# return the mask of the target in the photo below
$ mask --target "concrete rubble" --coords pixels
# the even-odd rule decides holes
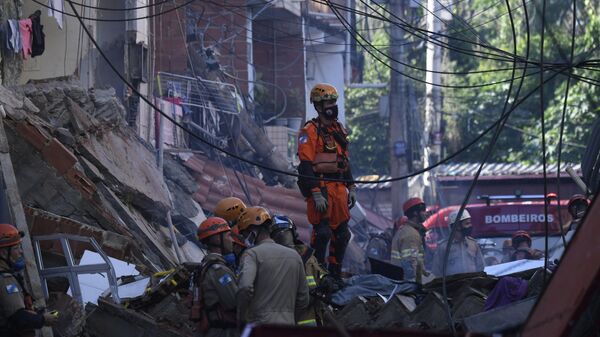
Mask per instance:
[[[61,233],[94,238],[104,252],[111,257],[132,263],[143,276],[124,276],[119,280],[123,286],[146,276],[151,280],[139,296],[125,299],[119,304],[113,303],[109,293],[98,299],[97,305],[88,303],[85,307],[68,295],[69,283],[64,280],[49,280],[50,305],[64,313],[54,331],[56,336],[72,337],[81,336],[194,336],[194,324],[189,321],[189,283],[203,254],[194,239],[196,226],[205,216],[199,203],[216,201],[204,200],[209,194],[203,181],[213,169],[197,156],[190,158],[165,154],[163,173],[156,166],[155,150],[125,125],[125,110],[116,98],[113,89],[98,89],[87,91],[67,82],[47,82],[27,85],[9,90],[0,86],[0,102],[6,114],[5,122],[10,151],[29,227],[33,236]],[[329,306],[332,314],[344,327],[376,329],[405,328],[446,332],[450,330],[440,279],[436,279],[414,291],[393,294],[387,299],[383,296],[357,297],[343,307]],[[453,321],[459,331],[487,332],[492,325],[497,330],[511,330],[520,323],[501,320],[492,311],[484,312],[485,301],[500,277],[509,274],[529,280],[529,291],[525,300],[492,310],[515,313],[524,318],[541,289],[539,268],[508,265],[498,272],[448,276],[447,290]],[[60,265],[62,248],[49,243],[41,246],[43,258],[52,265]],[[85,244],[75,244],[70,248],[77,261],[89,246]],[[167,213],[176,228],[176,242],[170,238]],[[180,266],[174,248],[180,249],[185,265]]]
[[[198,187],[185,168],[178,161],[165,156],[164,175],[156,166],[155,150],[126,126],[124,108],[116,97],[113,89],[84,90],[78,85],[63,81],[49,81],[10,89],[0,86],[0,104],[5,115],[5,127],[19,189],[32,235],[37,236],[60,233],[94,238],[105,253],[112,257],[133,263],[142,274],[148,275],[175,267],[179,263],[174,250],[178,247],[185,261],[201,261],[203,252],[194,241],[195,223],[204,216],[201,207],[191,199]],[[84,308],[67,295],[69,284],[64,278],[48,279],[51,304],[60,310],[71,323],[58,324],[54,336],[96,336],[116,335],[102,332],[108,323],[95,317],[110,317],[110,326],[117,328],[136,324],[135,331],[148,330],[148,336],[176,336],[181,327],[165,328],[162,323],[157,325],[156,317],[167,317],[177,309],[172,294],[140,312],[107,301],[101,301],[97,308]],[[47,267],[59,266],[63,260],[61,247],[52,242],[41,242],[42,256]],[[73,256],[77,262],[89,245],[70,241]],[[168,210],[177,229],[175,243],[170,236],[167,218]]]

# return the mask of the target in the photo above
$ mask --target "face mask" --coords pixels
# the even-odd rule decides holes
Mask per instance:
[[[462,228],[461,231],[464,237],[465,236],[470,236],[472,232],[473,228],[474,227],[469,227],[467,228]]]
[[[18,272],[24,270],[26,265],[25,263],[25,259],[22,257],[20,257],[20,258],[13,262],[12,265],[12,270],[16,272]]]
[[[324,109],[323,114],[326,119],[332,120],[337,119],[338,115],[338,107],[339,106],[335,105]]]
[[[237,266],[237,264],[236,257],[234,253],[229,253],[224,255],[223,256],[223,257],[227,265],[235,270]]]

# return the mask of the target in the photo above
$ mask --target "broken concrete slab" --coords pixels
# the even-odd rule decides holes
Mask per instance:
[[[78,337],[82,335],[85,322],[85,310],[81,304],[70,296],[64,293],[54,292],[50,294],[48,301],[48,308],[59,311],[58,321],[52,328],[55,337]]]
[[[164,155],[164,164],[163,171],[166,178],[172,181],[182,188],[186,193],[194,195],[198,189],[198,184],[192,176],[183,165],[176,157],[169,155]]]
[[[151,316],[143,313],[128,309],[101,299],[100,299],[97,306],[89,305],[85,308],[89,313],[86,319],[85,330],[88,336],[93,337],[103,337],[107,336],[116,337],[129,337],[133,336],[156,337],[181,337],[182,335],[176,330],[160,324]]]
[[[523,324],[527,319],[537,299],[535,296],[527,299],[509,304],[507,305],[471,316],[464,319],[464,323],[468,331],[478,333],[491,334],[498,333],[517,328]]]
[[[444,330],[449,329],[445,307],[445,303],[442,296],[436,292],[431,292],[424,297],[424,298],[414,311],[411,313],[410,317],[405,324],[406,327],[417,328],[423,328],[429,330]]]

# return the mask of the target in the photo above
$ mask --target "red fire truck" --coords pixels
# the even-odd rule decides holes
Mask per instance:
[[[470,212],[473,229],[472,236],[477,239],[484,251],[484,255],[493,256],[501,260],[504,241],[511,238],[513,233],[518,230],[525,230],[532,236],[532,247],[544,251],[545,235],[545,225],[546,217],[544,207],[543,196],[537,195],[509,196],[478,196],[482,203],[470,204],[465,208]],[[565,234],[571,221],[571,217],[567,209],[568,200],[560,200],[560,214],[557,200],[549,195],[548,217],[549,243],[549,253],[558,248],[562,245],[561,234],[561,224]],[[448,222],[448,217],[451,212],[460,208],[459,204],[440,209],[426,220],[424,225],[427,229],[426,243],[431,252],[436,249],[438,243],[449,235]]]

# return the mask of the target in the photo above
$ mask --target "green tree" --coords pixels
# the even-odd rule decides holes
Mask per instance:
[[[345,93],[345,106],[347,125],[350,132],[351,150],[351,162],[355,176],[366,174],[387,174],[389,170],[389,144],[388,119],[379,116],[379,101],[381,97],[389,94],[389,88],[346,88]],[[380,82],[385,83],[389,81],[389,68],[376,60],[370,55],[365,53],[363,76],[363,82],[367,83]],[[381,29],[376,31],[370,42],[378,46],[387,46],[389,39],[385,31]]]
[[[462,147],[500,117],[509,88],[508,82],[476,89],[444,89],[444,107],[446,126],[446,148],[449,153]],[[540,80],[538,67],[531,64],[519,95],[520,99],[530,92],[535,92],[520,104],[511,115],[498,141],[490,161],[503,162],[513,161],[535,163],[541,162],[541,108],[539,86]],[[456,15],[463,18],[475,16],[470,23],[478,33],[471,31],[456,18],[448,24],[450,36],[460,39],[481,42],[511,53],[513,49],[513,36],[506,4],[492,0],[471,0],[458,6]],[[580,79],[572,78],[567,103],[564,143],[562,150],[563,162],[579,162],[589,135],[590,126],[600,110],[598,98],[598,87],[586,83]],[[573,16],[572,1],[558,0],[547,0],[545,20],[544,57],[546,63],[569,63]],[[598,58],[600,24],[597,11],[599,5],[597,0],[577,1],[577,17],[574,63]],[[544,85],[544,98],[548,160],[551,164],[557,160],[559,138],[568,71],[566,71]],[[527,26],[529,22],[530,42],[530,61],[539,61],[541,42],[541,1],[526,1],[529,20],[525,20],[525,13],[521,0],[510,0],[517,38],[517,54],[524,57],[526,52]],[[510,68],[513,63],[479,58],[449,50],[446,55],[446,69],[457,71],[468,71]],[[489,83],[510,79],[511,70],[463,75],[448,75],[444,77],[445,83],[457,85]],[[480,161],[487,147],[489,136],[460,159],[464,161]],[[491,50],[468,42],[449,39],[453,47],[476,51],[491,52]],[[599,73],[594,69],[575,69],[574,74],[598,80]],[[513,103],[520,79],[515,79],[509,105]],[[546,70],[544,74],[546,79],[550,78],[556,71]],[[517,69],[517,76],[522,76],[522,69]]]

